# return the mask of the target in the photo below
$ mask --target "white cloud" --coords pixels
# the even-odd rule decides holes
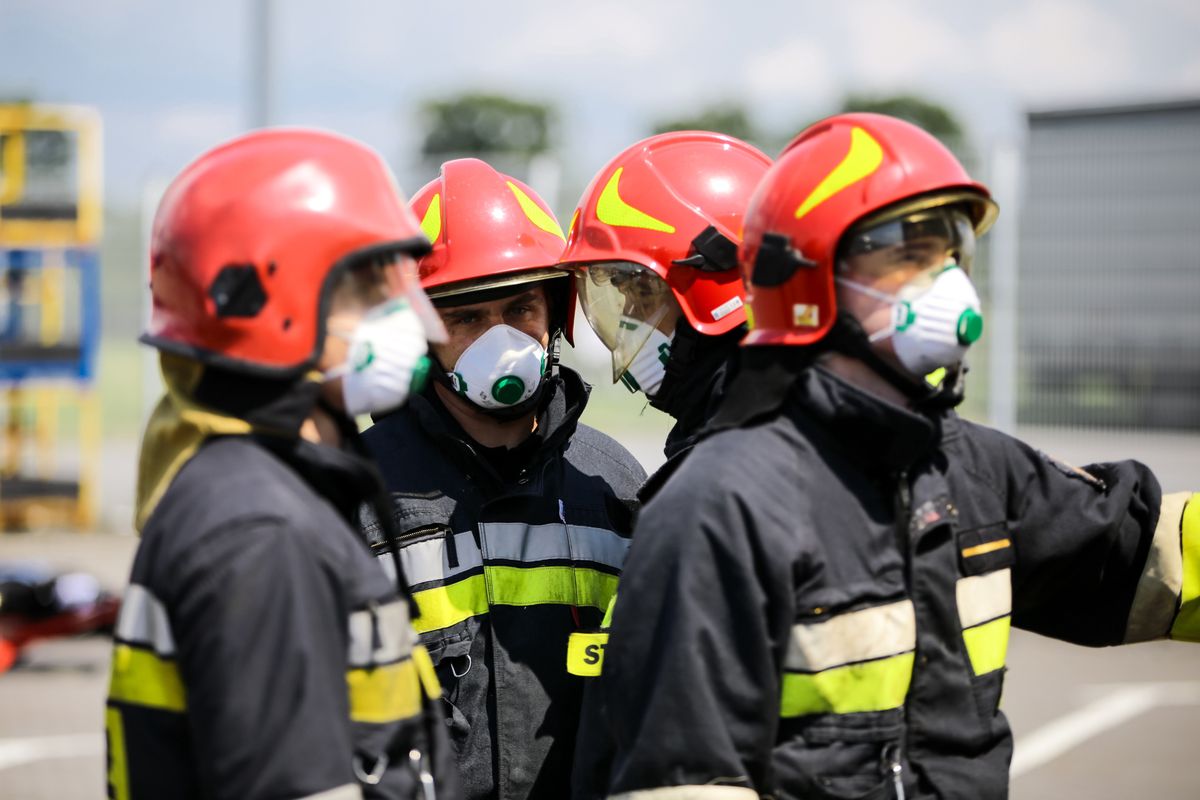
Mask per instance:
[[[768,109],[782,108],[793,116],[797,105],[812,107],[829,105],[840,93],[840,82],[835,75],[830,55],[820,43],[806,38],[796,38],[778,47],[754,54],[747,59],[743,68],[744,86],[750,100],[760,107]]]
[[[984,37],[984,57],[991,71],[1000,82],[1023,100],[1044,101],[1067,98],[1085,99],[1127,91],[1137,72],[1130,32],[1108,13],[1094,6],[1074,0],[1051,0],[1050,2],[1032,3],[998,18]]]
[[[959,74],[970,68],[971,58],[963,46],[963,35],[952,27],[935,11],[918,2],[899,4],[883,0],[868,0],[851,4],[846,8],[847,16],[846,40],[851,54],[850,68],[858,83],[872,90],[904,89],[915,84],[935,81],[949,70]]]

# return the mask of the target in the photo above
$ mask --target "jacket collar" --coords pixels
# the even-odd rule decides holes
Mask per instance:
[[[853,458],[868,467],[875,467],[890,472],[908,468],[937,444],[941,437],[941,416],[921,414],[893,404],[847,382],[815,363],[802,371],[793,384],[789,409],[793,416],[807,417]]]

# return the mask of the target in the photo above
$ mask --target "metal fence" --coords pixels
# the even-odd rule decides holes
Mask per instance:
[[[1023,168],[1024,184],[1018,248],[1018,411],[1020,423],[1115,428],[1200,429],[1200,101],[1031,114]]]

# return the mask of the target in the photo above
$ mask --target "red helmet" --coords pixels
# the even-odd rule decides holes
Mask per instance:
[[[643,266],[666,282],[690,325],[704,335],[721,335],[745,322],[744,289],[736,265],[736,247],[741,237],[743,214],[751,193],[771,164],[770,158],[752,146],[728,135],[701,131],[684,131],[654,135],[627,148],[600,170],[585,191],[573,218],[562,262],[571,265],[623,262]]]
[[[409,205],[420,219],[421,228],[432,243],[432,250],[420,260],[421,283],[432,299],[557,278],[563,293],[552,302],[553,326],[562,330],[568,342],[573,343],[572,328],[576,295],[573,284],[557,266],[564,243],[563,231],[548,206],[527,184],[499,172],[480,159],[464,158],[443,163],[440,177],[418,191]]]
[[[850,228],[944,206],[960,206],[969,217],[975,236],[981,235],[992,225],[998,210],[985,186],[972,180],[952,153],[935,138],[915,125],[892,117],[867,112],[836,115],[813,125],[797,136],[784,150],[755,192],[746,211],[745,234],[738,257],[747,288],[751,328],[744,345],[809,345],[827,336],[837,316],[834,271],[839,242]]]
[[[428,250],[428,243],[401,196],[391,172],[376,152],[357,141],[330,133],[303,129],[270,129],[243,135],[200,156],[173,181],[162,198],[153,225],[149,268],[153,303],[149,329],[141,340],[160,349],[235,370],[282,377],[297,374],[315,364],[324,341],[324,303],[338,273],[360,260],[403,253],[418,255]]]

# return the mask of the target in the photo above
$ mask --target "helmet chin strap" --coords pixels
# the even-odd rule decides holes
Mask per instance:
[[[484,408],[464,399],[475,410],[502,422],[506,422],[518,419],[538,411],[545,397],[546,390],[552,379],[557,378],[559,369],[562,329],[557,329],[551,333],[548,349],[548,364],[540,382],[530,397],[514,405],[495,409]],[[428,354],[434,363],[433,381],[442,385],[457,397],[461,397],[450,378],[449,371],[431,349]]]
[[[965,367],[961,364],[947,369],[946,377],[939,386],[933,386],[897,367],[880,355],[873,346],[858,320],[846,312],[839,312],[833,326],[825,340],[825,347],[862,361],[909,400],[914,408],[924,411],[940,411],[955,407],[962,401]]]

